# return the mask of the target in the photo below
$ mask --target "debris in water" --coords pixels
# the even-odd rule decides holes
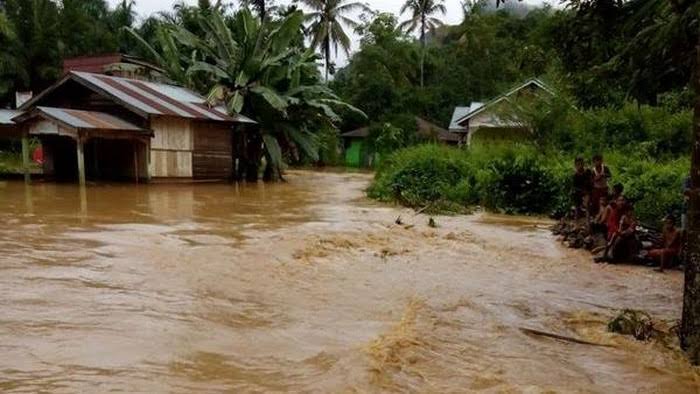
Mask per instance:
[[[608,323],[608,329],[609,331],[625,335],[630,335],[638,340],[645,341],[651,338],[655,332],[654,324],[649,314],[643,311],[629,309],[625,309]]]
[[[548,332],[521,327],[519,330],[526,334],[546,337],[565,341],[579,344],[595,346],[608,347],[613,347],[612,345],[597,343],[579,339],[577,338],[562,335]]]
[[[400,215],[396,218],[395,223],[397,225],[402,225],[403,223],[401,219],[401,215]]]
[[[428,226],[432,228],[436,228],[437,226],[437,224],[433,217],[430,217],[428,222]]]

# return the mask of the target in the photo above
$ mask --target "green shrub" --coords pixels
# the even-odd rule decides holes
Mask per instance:
[[[606,156],[606,160],[613,172],[613,183],[622,183],[625,189],[625,194],[634,204],[635,212],[639,220],[649,225],[658,225],[661,218],[668,214],[673,214],[677,216],[681,213],[683,202],[683,183],[689,172],[690,163],[688,159],[679,159],[671,161],[660,162],[638,155],[625,155],[617,153]]]
[[[548,212],[553,208],[555,200],[551,197],[557,195],[557,185],[550,170],[545,162],[546,158],[529,149],[520,148],[502,150],[488,162],[483,163],[484,167],[478,173],[476,186],[479,191],[480,199],[487,208],[504,211],[508,213],[543,213]]]
[[[381,163],[376,175],[375,181],[367,193],[372,197],[384,200],[394,200],[408,206],[415,207],[424,206],[445,198],[453,192],[449,190],[469,175],[460,151],[432,144],[428,144],[402,149],[389,156]]]
[[[478,146],[463,150],[428,144],[402,149],[390,155],[382,162],[368,191],[370,197],[386,201],[395,201],[410,207],[423,207],[427,205],[438,207],[468,207],[480,204],[491,210],[509,213],[562,215],[570,209],[573,157],[541,150],[525,145],[512,145]],[[662,217],[669,213],[678,214],[682,206],[682,185],[690,167],[687,159],[659,162],[650,159],[641,153],[635,155],[618,153],[605,154],[605,159],[613,174],[612,184],[620,182],[625,186],[625,193],[634,203],[638,218],[649,225],[656,225]]]

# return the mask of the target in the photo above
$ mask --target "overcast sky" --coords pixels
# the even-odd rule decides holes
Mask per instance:
[[[180,1],[172,0],[136,0],[136,8],[140,18],[144,18],[153,13],[165,10],[171,10],[173,5]],[[398,15],[401,7],[405,0],[365,0],[371,9],[384,12],[391,12]],[[445,16],[439,17],[447,24],[455,24],[460,22],[462,18],[462,9],[460,0],[445,0],[447,11]],[[341,66],[346,63],[345,55],[339,53],[336,63]],[[522,2],[533,4],[542,4],[545,0],[525,0]],[[274,4],[282,4],[289,3],[292,1],[286,0],[275,0]],[[357,48],[358,38],[353,36],[353,50]],[[122,0],[107,0],[113,6]],[[185,3],[195,5],[197,0],[185,0]],[[407,15],[404,17],[399,16],[398,20],[403,20]],[[227,3],[231,1],[224,1]]]

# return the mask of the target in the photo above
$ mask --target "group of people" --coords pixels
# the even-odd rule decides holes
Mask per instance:
[[[637,223],[632,202],[624,196],[624,186],[618,182],[611,187],[612,173],[609,168],[604,162],[602,155],[593,155],[591,169],[587,168],[585,161],[581,156],[575,159],[575,171],[573,177],[573,185],[572,196],[574,207],[573,214],[577,220],[585,217],[592,235],[602,235],[605,239],[605,245],[602,249],[602,254],[594,259],[595,262],[626,262],[633,261],[640,257],[658,264],[657,270],[662,272],[666,268],[680,256],[682,243],[682,229],[677,228],[675,218],[670,214],[663,219],[662,245],[656,245],[646,250],[640,250],[640,243],[637,237]]]

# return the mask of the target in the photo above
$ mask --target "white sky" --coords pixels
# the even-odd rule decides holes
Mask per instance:
[[[173,4],[180,2],[176,0],[136,0],[136,8],[140,17],[143,18],[155,12],[172,9]],[[396,14],[401,22],[404,18],[399,13],[401,6],[406,0],[363,0],[369,5],[371,9],[383,12],[390,12]],[[439,17],[447,24],[456,24],[462,21],[462,13],[461,0],[445,0],[447,11],[446,15]],[[343,66],[346,62],[346,58],[344,54],[339,52],[338,56],[335,60],[338,66]],[[525,0],[522,2],[533,4],[542,4],[545,0]],[[359,39],[353,33],[353,50],[357,48]],[[274,4],[281,4],[290,3],[290,0],[274,0]],[[122,0],[107,0],[113,8],[114,6]],[[197,0],[184,0],[185,3],[193,5],[197,3]],[[232,3],[239,4],[239,2],[226,0],[225,3]]]

